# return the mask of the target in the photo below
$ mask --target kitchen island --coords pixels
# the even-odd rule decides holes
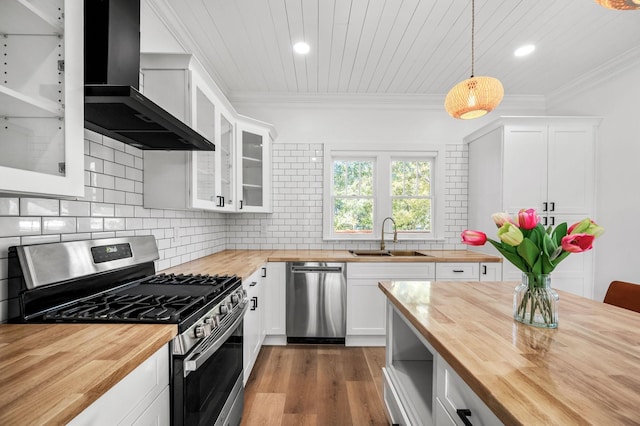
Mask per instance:
[[[431,360],[419,354],[413,358],[426,360],[421,364],[437,370],[423,376],[433,380],[418,397],[402,397],[410,394],[399,389],[388,389],[395,395],[397,403],[414,413],[422,413],[424,424],[441,423],[443,418],[460,420],[455,409],[465,410],[464,389],[457,393],[456,386],[470,389],[471,397],[467,400],[472,406],[476,397],[491,412],[487,413],[507,425],[558,424],[639,424],[640,416],[637,405],[640,400],[640,314],[560,291],[559,329],[539,329],[515,322],[512,317],[513,282],[431,282],[385,281],[378,285],[388,299],[388,313],[400,328],[390,325],[388,347],[404,347],[406,353],[407,344],[394,342],[394,329],[397,338],[406,340],[409,329],[424,346],[423,354],[433,351]],[[488,424],[479,412],[471,409],[471,424]],[[407,387],[425,385],[419,381],[408,379]],[[401,363],[402,354],[396,353],[391,362]],[[395,368],[388,361],[387,370]],[[403,410],[392,405],[392,410]]]

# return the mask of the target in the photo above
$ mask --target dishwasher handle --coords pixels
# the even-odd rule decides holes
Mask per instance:
[[[290,270],[294,273],[342,273],[343,269],[341,266],[333,267],[325,266],[327,267],[315,266],[292,266]]]

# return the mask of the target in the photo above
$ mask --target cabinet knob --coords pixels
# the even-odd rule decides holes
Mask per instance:
[[[459,417],[462,421],[465,426],[473,426],[469,419],[468,419],[472,414],[471,415],[471,410],[467,409],[457,409],[456,412]]]

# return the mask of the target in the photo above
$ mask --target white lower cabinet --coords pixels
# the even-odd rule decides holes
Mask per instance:
[[[89,425],[154,425],[161,426],[170,424],[169,360],[169,345],[167,344],[125,377],[86,409],[68,423],[72,426]]]
[[[456,263],[444,262],[442,263],[436,263],[435,268],[435,277],[436,281],[476,281],[480,280],[479,263]]]
[[[286,262],[269,262],[267,266],[264,290],[264,308],[265,330],[266,334],[264,343],[271,345],[286,345]]]
[[[385,346],[384,338],[386,329],[385,308],[386,299],[383,293],[379,290],[378,285],[379,281],[404,279],[409,280],[428,280],[434,278],[434,263],[417,262],[413,263],[393,263],[389,262],[371,263],[361,263],[351,262],[347,268],[347,322],[345,344],[349,346]]]
[[[387,303],[386,363],[383,369],[384,401],[388,416],[394,424],[404,425],[429,426],[456,425],[463,426],[467,424],[462,418],[466,416],[468,421],[475,426],[503,425],[494,414],[446,362],[442,357],[390,302]]]
[[[266,267],[261,267],[242,283],[247,293],[249,307],[245,314],[243,326],[243,383],[246,384],[261,348],[265,335],[265,322],[263,316],[265,310],[263,306],[264,298],[264,286],[263,279],[266,271]]]
[[[502,281],[502,262],[485,262],[480,264],[480,281]]]

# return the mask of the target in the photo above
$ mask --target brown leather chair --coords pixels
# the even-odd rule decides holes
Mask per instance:
[[[602,302],[631,310],[640,313],[640,285],[621,281],[612,281]]]

